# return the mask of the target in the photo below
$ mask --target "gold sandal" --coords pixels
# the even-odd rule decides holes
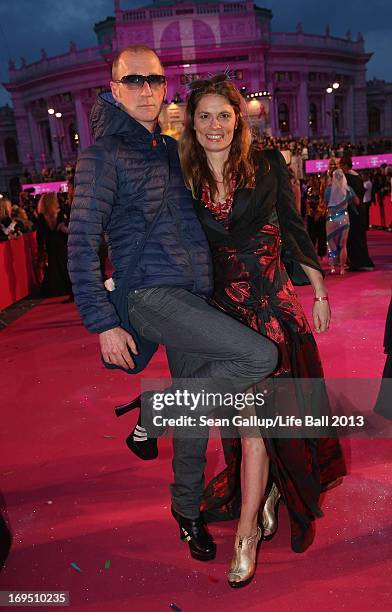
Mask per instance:
[[[278,526],[278,510],[279,504],[281,497],[280,493],[275,483],[273,483],[270,490],[268,497],[264,505],[262,516],[262,523],[264,532],[263,535],[263,539],[267,541],[271,540],[275,534],[277,530]]]
[[[256,533],[251,536],[242,536],[238,534],[236,536],[233,559],[227,576],[229,585],[234,588],[240,588],[249,584],[253,578],[256,570],[256,557],[258,545],[262,539],[262,531],[259,526]],[[253,550],[254,552],[254,560],[253,557]]]

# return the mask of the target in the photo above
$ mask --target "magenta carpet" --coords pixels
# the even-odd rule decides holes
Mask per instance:
[[[171,440],[160,441],[160,459],[145,464],[130,454],[123,441],[133,425],[135,417],[114,418],[113,406],[137,394],[140,379],[107,371],[100,366],[96,337],[84,331],[74,306],[52,298],[41,303],[0,333],[2,418],[1,437],[0,500],[14,535],[13,547],[0,578],[0,590],[70,591],[70,609],[115,612],[119,610],[164,611],[172,604],[186,612],[205,610],[324,611],[349,609],[357,611],[391,610],[392,540],[391,510],[392,474],[392,439],[343,439],[349,473],[343,484],[325,494],[322,505],[325,517],[317,521],[315,542],[305,554],[294,554],[290,548],[286,509],[281,505],[278,533],[272,541],[261,546],[256,579],[246,588],[237,592],[228,587],[225,576],[232,551],[235,523],[216,524],[210,527],[218,546],[217,560],[202,564],[191,558],[170,515]],[[345,278],[331,277],[328,281],[334,321],[328,334],[317,337],[327,377],[380,378],[384,362],[382,340],[392,278],[392,233],[373,231],[369,233],[370,250],[378,269],[369,273],[348,273]],[[219,440],[212,439],[209,445],[207,478],[223,465]],[[164,351],[160,350],[146,373],[151,378],[168,375]],[[313,300],[310,287],[298,289],[308,314]]]

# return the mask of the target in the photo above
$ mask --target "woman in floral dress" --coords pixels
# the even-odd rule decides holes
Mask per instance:
[[[195,197],[195,208],[208,238],[213,258],[215,289],[212,301],[214,305],[274,341],[279,348],[280,359],[272,380],[295,379],[297,386],[303,380],[323,379],[323,374],[316,343],[283,262],[283,256],[292,276],[311,283],[314,290],[313,322],[316,333],[328,330],[330,315],[328,298],[319,263],[312,243],[297,212],[284,157],[277,151],[260,151],[252,146],[250,130],[243,116],[241,95],[225,74],[193,82],[187,104],[185,128],[180,143],[180,155],[185,181]],[[261,430],[261,436],[245,436],[223,440],[227,468],[213,480],[206,489],[202,507],[206,520],[239,519],[233,557],[228,574],[229,586],[239,587],[250,583],[255,572],[257,546],[262,537],[257,518],[267,493],[273,487],[271,514],[280,495],[287,506],[291,527],[291,543],[294,551],[303,552],[313,541],[313,520],[322,514],[319,504],[320,493],[345,474],[345,465],[338,440],[329,438],[270,438]],[[317,400],[328,411],[328,400],[322,383]],[[311,387],[305,402],[316,395]],[[293,407],[293,411],[302,412],[303,406]]]

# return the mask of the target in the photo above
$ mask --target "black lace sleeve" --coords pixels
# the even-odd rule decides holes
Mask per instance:
[[[293,283],[297,285],[309,284],[309,280],[300,265],[301,263],[319,271],[323,274],[314,246],[308,234],[303,220],[296,210],[294,195],[292,190],[290,178],[284,157],[279,151],[276,150],[269,152],[269,155],[272,167],[277,174],[278,182],[278,195],[276,207],[282,238],[282,258]]]

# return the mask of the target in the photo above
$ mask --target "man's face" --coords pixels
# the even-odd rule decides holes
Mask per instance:
[[[130,89],[124,84],[111,81],[111,90],[114,98],[128,114],[152,132],[154,128],[161,109],[162,104],[166,94],[166,84],[151,87],[146,81],[140,89]],[[142,52],[126,52],[121,57],[117,69],[116,80],[120,80],[123,76],[134,74],[147,76],[150,75],[163,75],[162,67],[158,59],[154,53],[141,51]]]

